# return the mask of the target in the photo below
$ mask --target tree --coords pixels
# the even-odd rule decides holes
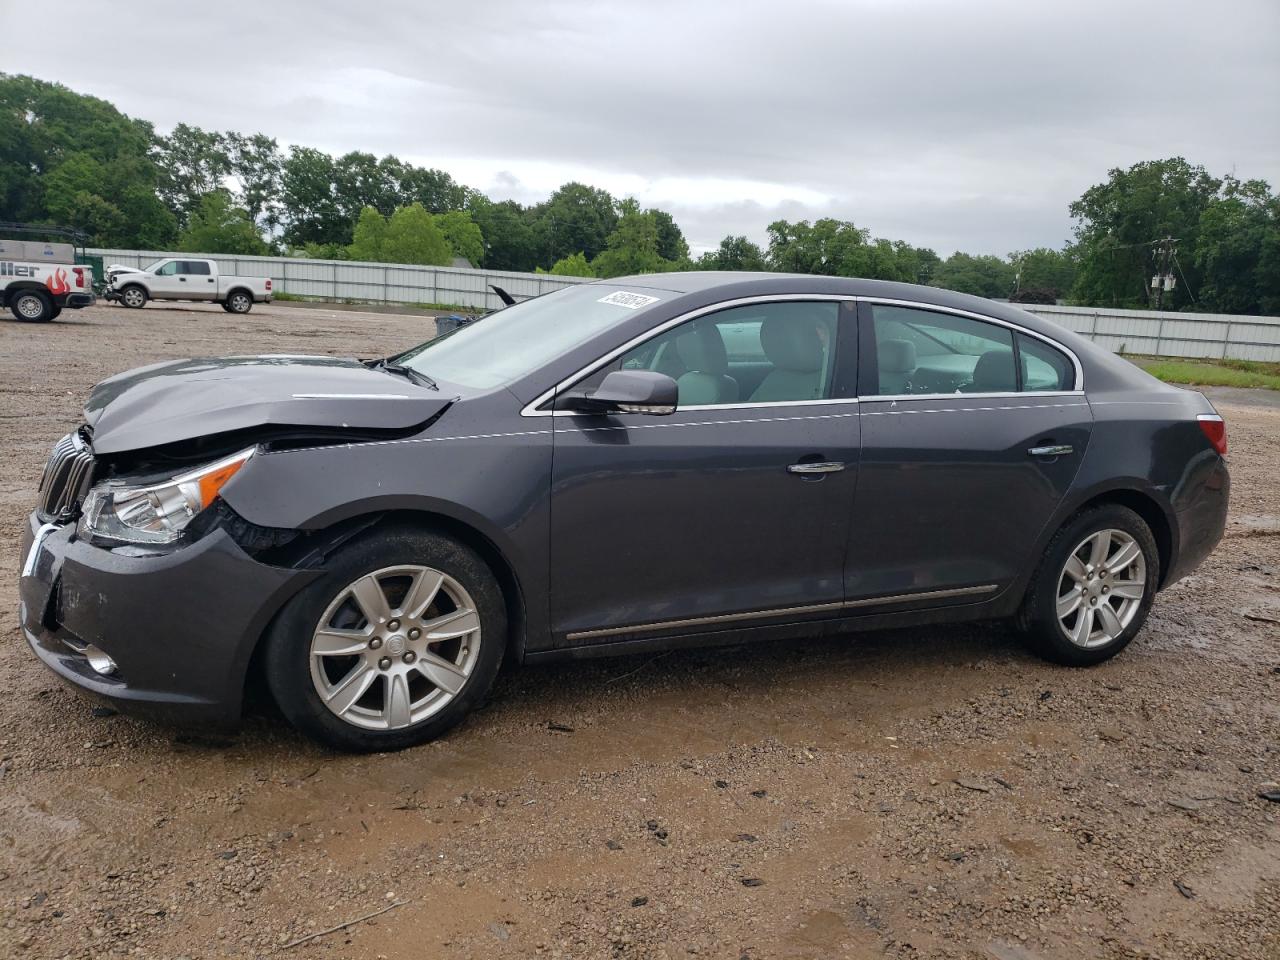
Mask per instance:
[[[956,252],[936,268],[930,285],[983,297],[1002,299],[1007,298],[1014,292],[1015,274],[1013,266],[999,257],[992,255],[974,256],[960,252]]]
[[[655,208],[648,211],[654,218],[657,231],[657,248],[659,256],[668,261],[679,262],[689,260],[689,248],[682,232],[670,213]]]
[[[704,253],[696,262],[697,268],[708,270],[746,271],[764,271],[768,269],[763,252],[760,247],[744,236],[729,235],[722,240],[717,250]]]
[[[1060,250],[1042,247],[1030,250],[1012,252],[1008,258],[1015,270],[1015,285],[1018,290],[1034,290],[1041,299],[1031,300],[1009,297],[1016,302],[1053,303],[1067,295],[1073,287],[1077,270],[1074,248]]]
[[[1252,314],[1280,312],[1280,198],[1272,194],[1268,184],[1260,180],[1242,182],[1229,175],[1223,180],[1222,194],[1207,204],[1200,218],[1198,238],[1191,256],[1193,265],[1201,278],[1198,294],[1201,307],[1219,312]]]
[[[769,265],[778,271],[918,282],[921,271],[921,252],[903,242],[870,237],[869,231],[851,222],[825,218],[812,223],[777,221],[769,226]]]
[[[223,187],[225,179],[231,174],[232,165],[227,138],[222,134],[179,123],[168,136],[157,137],[154,156],[161,175],[157,191],[180,225],[185,225],[205,195]]]
[[[443,266],[451,263],[452,253],[447,241],[430,213],[418,202],[394,211],[388,223],[382,250],[382,260],[394,263]]]
[[[581,251],[570,256],[563,258],[555,263],[548,272],[553,275],[576,277],[591,277],[595,275],[586,257]]]
[[[353,241],[346,249],[346,258],[358,261],[383,261],[388,225],[387,218],[372,206],[366,206],[361,211],[353,231]]]
[[[401,206],[419,202],[430,212],[437,213],[462,209],[468,201],[470,191],[456,183],[451,175],[441,170],[408,166],[404,169],[399,182],[398,199]]]
[[[336,200],[334,185],[337,173],[334,158],[314,148],[293,146],[283,164],[281,179],[282,198],[285,214],[283,238],[289,245],[300,246],[307,244],[348,244],[351,239],[352,222],[357,212],[347,218]]]
[[[247,210],[235,204],[232,195],[225,189],[216,189],[202,196],[196,209],[190,214],[187,225],[179,236],[178,249],[182,251],[252,255],[266,255],[269,250]]]
[[[539,263],[536,242],[533,229],[528,223],[525,209],[518,203],[511,200],[493,202],[479,194],[469,198],[468,208],[483,237],[484,249],[483,266],[494,270],[532,271]]]
[[[85,230],[94,245],[164,247],[173,241],[177,223],[156,194],[159,173],[151,153],[155,133],[149,123],[129,118],[103,100],[74,93],[66,87],[28,77],[0,74],[0,219],[32,222],[51,221]]]
[[[576,252],[583,252],[591,261],[604,250],[620,219],[613,197],[606,191],[571,181],[557,189],[547,200],[529,209],[530,225],[533,231],[541,265],[548,265]]]
[[[452,251],[453,256],[465,259],[474,266],[480,265],[484,259],[484,239],[480,228],[473,220],[469,212],[462,210],[453,210],[435,215],[436,223]]]
[[[275,139],[262,134],[255,134],[247,137],[237,133],[224,134],[230,159],[231,175],[238,182],[240,201],[249,213],[250,218],[271,237],[278,229],[284,216],[280,200],[282,185],[283,159]]]
[[[1129,307],[1149,306],[1150,280],[1158,265],[1154,258],[1155,242],[1165,237],[1177,237],[1180,250],[1195,250],[1201,218],[1223,183],[1179,156],[1174,158],[1136,164],[1125,170],[1111,169],[1107,182],[1093,186],[1069,207],[1075,220],[1079,266],[1072,292],[1072,298],[1084,304]],[[1192,303],[1188,283],[1183,282],[1163,300],[1167,309],[1180,309]],[[1186,270],[1190,285],[1199,287],[1199,273],[1198,268]]]
[[[615,229],[608,237],[607,248],[591,261],[591,267],[595,275],[604,278],[634,274],[663,272],[671,269],[676,265],[660,256],[658,220],[652,211],[641,211],[635,198],[628,198],[619,204],[620,215]]]

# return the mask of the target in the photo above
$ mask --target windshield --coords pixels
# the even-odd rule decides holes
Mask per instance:
[[[392,359],[427,375],[477,389],[488,389],[514,382],[609,327],[674,295],[666,291],[643,288],[629,288],[596,283],[577,285],[516,304],[410,350]]]

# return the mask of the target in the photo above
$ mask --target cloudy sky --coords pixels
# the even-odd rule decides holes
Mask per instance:
[[[576,179],[671,210],[696,250],[714,246],[725,233],[744,233],[760,241],[770,220],[831,216],[852,220],[876,234],[950,251],[997,252],[1062,243],[1071,233],[1067,204],[1114,166],[1179,154],[1218,173],[1280,181],[1280,0],[710,0],[379,2],[224,0],[201,4],[43,0],[38,20],[62,25],[57,43],[5,44],[0,70],[38,76],[99,96],[164,130],[181,121],[207,128],[269,133],[283,143],[388,154],[441,169],[497,198],[537,201],[565,180]],[[34,8],[15,0],[0,0],[0,37],[20,35]]]

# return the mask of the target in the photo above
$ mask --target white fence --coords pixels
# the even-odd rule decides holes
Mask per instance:
[[[1223,358],[1280,362],[1280,317],[1171,312],[1064,306],[1023,305],[1029,311],[1060,324],[1115,352],[1189,358]]]
[[[495,283],[517,297],[534,296],[586,280],[581,278],[487,270],[288,258],[191,254],[216,260],[221,272],[271,277],[276,291],[331,300],[455,305],[477,310],[497,309],[503,304],[488,286]],[[1082,307],[1025,305],[1032,312],[1056,322],[1114,351],[1165,356],[1280,361],[1280,317],[1145,311]],[[149,251],[91,250],[110,263],[141,267],[159,258],[181,254]]]
[[[587,280],[577,278],[526,273],[455,268],[291,258],[202,254],[179,254],[170,252],[94,249],[87,252],[104,257],[104,263],[141,268],[163,257],[193,256],[215,260],[221,273],[271,277],[275,292],[338,301],[348,300],[383,303],[439,304],[464,307],[475,310],[494,310],[504,305],[488,286],[495,283],[517,298],[534,296]]]

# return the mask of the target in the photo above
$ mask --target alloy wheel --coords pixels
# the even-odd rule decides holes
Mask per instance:
[[[142,291],[136,288],[131,288],[124,291],[122,295],[122,300],[126,306],[135,308],[142,307],[145,303],[145,296]]]
[[[1060,628],[1071,643],[1085,649],[1100,647],[1116,640],[1135,618],[1146,591],[1146,563],[1140,546],[1133,536],[1119,529],[1106,529],[1090,534],[1069,555],[1061,573],[1058,584],[1056,612]]]
[[[427,566],[401,565],[372,572],[343,587],[321,617],[310,643],[310,671],[315,690],[326,707],[343,721],[365,729],[392,730],[408,727],[434,715],[461,692],[476,665],[480,653],[481,631],[476,605],[461,584],[447,574]]]

